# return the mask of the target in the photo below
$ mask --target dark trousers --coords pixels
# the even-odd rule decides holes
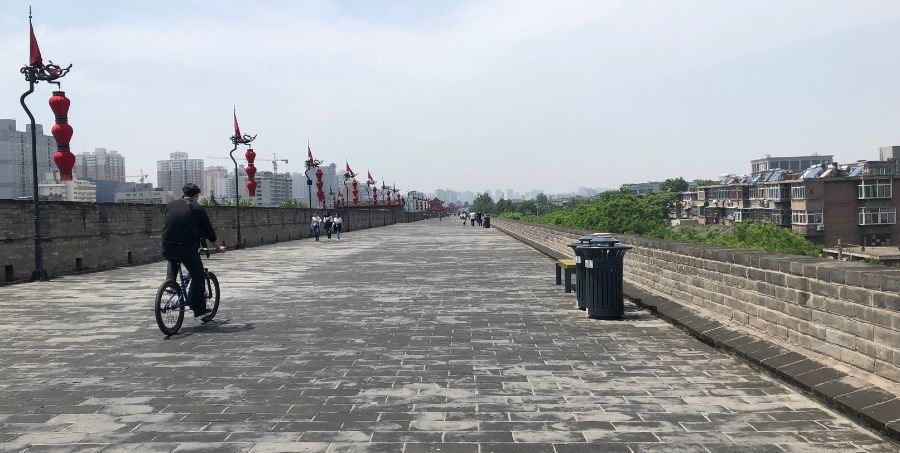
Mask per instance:
[[[314,236],[316,241],[319,241],[320,233],[320,228],[317,224],[316,226],[312,227],[312,232]]]
[[[475,220],[476,219],[470,219],[471,223],[471,227],[472,225],[474,228]]]
[[[198,250],[199,246],[185,246],[163,245],[162,255],[169,263],[167,271],[167,279],[176,281],[180,286],[181,282],[177,280],[178,272],[178,263],[184,266],[191,278],[189,293],[189,301],[191,309],[196,313],[204,310],[206,306],[205,289],[205,280],[203,272],[203,264]]]
[[[331,238],[332,232],[332,228],[326,226],[325,230],[327,238],[328,239],[330,240]]]

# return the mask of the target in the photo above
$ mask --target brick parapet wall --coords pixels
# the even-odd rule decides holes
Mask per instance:
[[[866,264],[630,236],[614,235],[621,241],[634,247],[626,256],[625,279],[632,283],[668,296],[674,300],[740,323],[789,343],[830,357],[851,366],[900,383],[900,271]],[[592,232],[495,218],[494,223],[499,229],[527,238],[542,247],[562,255],[572,256],[572,250],[567,246],[580,236]]]
[[[160,260],[160,241],[164,217],[164,205],[106,203],[41,202],[42,229],[45,267],[51,276],[74,272],[107,269],[117,266],[150,262]],[[0,282],[24,280],[29,278],[34,267],[33,210],[31,201],[0,200],[0,264],[4,272],[0,277]],[[313,211],[306,209],[259,208],[241,208],[240,213],[242,238],[246,247],[310,237],[308,225]],[[424,219],[424,213],[408,213],[397,207],[388,208],[358,207],[343,210],[344,231],[350,231]],[[230,246],[236,242],[235,207],[206,207],[220,241]]]

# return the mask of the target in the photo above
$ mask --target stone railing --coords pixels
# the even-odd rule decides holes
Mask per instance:
[[[41,202],[41,211],[45,269],[52,275],[105,269],[117,266],[150,262],[160,260],[160,240],[164,217],[164,205],[104,203]],[[0,277],[0,283],[27,280],[34,267],[33,213],[31,201],[0,200],[0,264],[4,272]],[[240,215],[242,241],[247,247],[309,237],[310,233],[308,226],[312,211],[308,209],[260,208],[241,208]],[[356,207],[342,210],[344,232],[424,219],[423,212],[406,212],[400,207]],[[236,242],[235,212],[233,207],[206,207],[220,241],[229,246]]]
[[[635,247],[625,256],[625,279],[634,285],[663,294],[677,302],[734,321],[782,342],[835,359],[848,366],[896,383],[900,382],[900,270],[866,264],[621,235],[614,235],[618,240]],[[572,250],[566,245],[575,242],[577,237],[590,232],[495,218],[492,223],[499,229],[515,237],[527,239],[529,243],[550,256],[571,256]]]

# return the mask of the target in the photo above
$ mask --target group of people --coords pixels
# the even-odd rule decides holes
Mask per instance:
[[[471,226],[475,226],[476,222],[479,226],[483,226],[483,216],[481,212],[469,212],[461,211],[459,216],[465,226],[467,222],[471,222]]]
[[[333,215],[329,212],[321,216],[315,213],[314,212],[310,225],[310,230],[316,241],[320,241],[321,229],[324,228],[328,241],[330,241],[333,233],[335,233],[337,241],[341,241],[342,224],[343,220],[338,212]]]

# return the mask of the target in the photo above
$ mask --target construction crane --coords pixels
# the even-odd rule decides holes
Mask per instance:
[[[284,164],[288,164],[288,159],[278,159],[275,153],[273,153],[273,159],[263,159],[257,158],[256,161],[259,162],[271,162],[273,166],[273,173],[277,173],[278,166],[278,162],[283,162]],[[204,159],[219,160],[230,160],[230,158],[220,157],[208,156]]]
[[[139,175],[126,175],[125,178],[137,178],[141,184],[144,184],[145,179],[149,177],[149,175],[144,173],[144,171],[142,168]]]

